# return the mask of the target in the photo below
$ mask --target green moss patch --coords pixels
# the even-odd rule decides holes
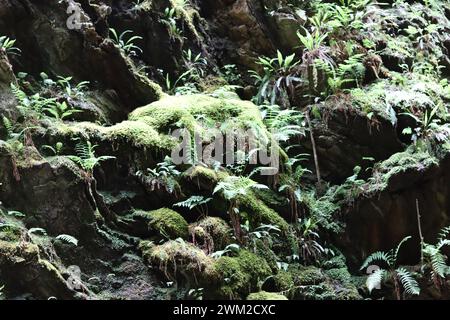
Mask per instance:
[[[206,246],[212,250],[216,251],[221,250],[231,243],[232,239],[231,238],[232,231],[229,225],[225,221],[220,218],[216,217],[208,217],[189,226],[189,231],[191,235],[196,242],[200,241]]]
[[[175,239],[180,238],[187,239],[188,235],[188,224],[184,218],[180,214],[173,210],[166,208],[162,208],[160,209],[148,212],[142,211],[135,211],[132,215],[145,219],[148,223],[148,228],[152,231],[156,232],[165,238],[170,239]]]
[[[214,260],[208,256],[200,249],[191,244],[180,239],[169,241],[161,245],[155,246],[150,246],[147,242],[140,247],[144,250],[143,255],[149,264],[159,269],[171,281],[180,280],[187,282],[189,284],[207,284],[211,287],[217,280],[218,274],[214,266]]]
[[[271,274],[270,268],[265,260],[258,256],[246,250],[240,250],[238,256],[234,257],[220,257],[215,264],[215,269],[221,276],[221,281],[222,285],[218,290],[218,295],[223,298],[235,299],[245,297],[246,295],[257,287],[259,281],[261,281]]]
[[[286,296],[276,293],[261,291],[259,292],[249,294],[246,300],[274,300],[272,301],[279,300],[288,300]]]

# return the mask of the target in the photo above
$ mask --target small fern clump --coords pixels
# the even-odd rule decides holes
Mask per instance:
[[[439,235],[436,245],[424,243],[424,247],[422,249],[424,260],[424,267],[430,271],[430,277],[432,281],[437,288],[441,288],[447,275],[450,275],[450,268],[446,264],[447,257],[442,251],[443,246],[450,246],[450,240],[446,239],[450,233],[450,226],[443,229]]]
[[[20,55],[21,51],[18,47],[15,46],[16,40],[10,38],[6,36],[0,36],[0,50],[4,50],[8,55]]]
[[[405,293],[411,295],[417,295],[421,292],[418,284],[414,277],[413,273],[402,267],[397,267],[398,254],[401,246],[412,237],[408,236],[403,239],[396,248],[386,252],[379,251],[372,254],[365,260],[361,268],[362,271],[372,265],[377,265],[379,263],[385,264],[387,268],[381,268],[381,267],[368,276],[366,283],[369,292],[378,287],[385,281],[390,280],[394,282],[396,296],[399,301],[401,298],[401,288],[402,286]]]
[[[120,34],[118,34],[116,30],[112,28],[109,29],[111,36],[110,40],[111,39],[118,48],[123,51],[126,55],[130,55],[135,56],[138,52],[142,54],[143,50],[140,47],[135,44],[135,41],[140,40],[144,39],[143,38],[139,36],[132,36],[127,39],[129,40],[125,40],[127,35],[134,33],[130,30],[126,30]]]
[[[56,103],[56,98],[46,98],[37,93],[29,97],[26,93],[14,84],[10,84],[11,90],[18,102],[18,109],[22,111],[23,115],[27,117],[34,116],[39,119],[44,115],[45,110],[55,109]]]
[[[75,150],[77,155],[68,156],[68,158],[79,165],[88,175],[88,176],[92,178],[94,169],[97,166],[102,162],[111,159],[115,159],[115,157],[109,156],[103,156],[97,157],[95,154],[95,149],[97,146],[92,144],[90,141],[81,141],[76,144]]]
[[[206,216],[207,214],[208,206],[207,208],[207,203],[213,199],[211,198],[206,198],[202,196],[191,196],[191,197],[184,201],[177,203],[172,206],[177,207],[182,207],[190,209],[188,210],[192,210],[195,208],[202,216]]]

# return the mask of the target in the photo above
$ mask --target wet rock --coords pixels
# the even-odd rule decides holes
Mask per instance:
[[[439,162],[431,157],[419,157],[408,159],[408,154],[402,153],[391,156],[396,159],[397,167],[392,164],[380,175],[376,175],[371,182],[376,190],[360,197],[352,206],[347,208],[345,216],[346,226],[345,231],[338,240],[339,246],[347,256],[349,265],[353,268],[359,268],[363,260],[373,252],[381,250],[386,251],[396,246],[404,237],[409,236],[413,237],[402,249],[400,255],[401,263],[410,264],[417,263],[420,257],[420,251],[416,204],[417,200],[421,217],[421,225],[423,234],[427,243],[434,243],[441,228],[447,226],[450,221],[449,213],[450,209],[450,177],[449,173],[450,159],[448,155]],[[383,183],[383,175],[389,177]],[[406,159],[403,163],[400,159]]]
[[[0,179],[3,183],[0,190],[0,197],[6,206],[20,211],[26,214],[25,222],[28,227],[38,227],[46,229],[51,234],[69,234],[81,239],[90,237],[93,233],[95,221],[95,212],[87,196],[86,183],[78,168],[68,159],[59,157],[48,160],[42,159],[29,160],[27,164],[19,161],[10,155],[0,153],[0,163],[2,163],[2,169],[0,173]]]

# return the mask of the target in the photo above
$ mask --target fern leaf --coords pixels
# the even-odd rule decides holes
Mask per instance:
[[[403,238],[401,242],[398,245],[396,249],[392,258],[394,259],[393,263],[397,260],[398,256],[398,253],[401,247],[407,240],[411,239],[411,236],[406,236],[408,237]]]
[[[78,241],[75,237],[65,234],[60,234],[62,235],[58,235],[55,239],[57,240],[61,240],[62,241],[73,245],[76,246],[78,245]]]
[[[366,259],[360,269],[360,270],[364,270],[365,269],[370,265],[375,263],[376,262],[383,262],[390,266],[392,258],[390,254],[380,251],[379,251],[372,254],[368,257]]]
[[[406,293],[412,295],[416,295],[420,294],[420,290],[419,286],[417,282],[413,277],[412,273],[402,267],[401,267],[396,270],[398,279],[399,279]]]
[[[8,139],[9,137],[10,139],[13,135],[13,126],[11,122],[7,117],[3,116],[2,118],[3,126],[5,127]]]
[[[447,268],[445,261],[445,256],[438,250],[431,255],[432,278],[436,278],[437,275],[438,276],[445,279],[445,275]]]
[[[450,233],[450,226],[446,226],[448,227],[443,228],[439,234],[438,241],[439,242],[445,239]]]
[[[30,228],[27,233],[31,238],[31,235],[36,234],[40,234],[44,236],[48,235],[47,234],[45,229],[41,228]]]
[[[12,92],[15,97],[19,102],[19,103],[23,103],[27,98],[27,97],[26,93],[19,88],[19,87],[12,83],[11,83],[10,87]]]

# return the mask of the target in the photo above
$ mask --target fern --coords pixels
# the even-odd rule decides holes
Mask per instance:
[[[42,228],[30,228],[27,233],[30,238],[34,234],[39,234],[43,236],[46,236],[47,234],[46,230]]]
[[[71,244],[75,246],[78,246],[78,240],[74,237],[66,234],[63,234],[59,235],[54,239],[59,240],[65,242],[69,244]]]
[[[3,116],[2,115],[2,119],[3,125],[6,131],[6,139],[8,140],[13,138],[14,134],[13,125],[12,123],[7,117]]]
[[[438,276],[442,278],[444,278],[446,275],[447,270],[447,266],[445,262],[446,259],[444,255],[442,254],[437,250],[436,251],[432,253],[431,258],[432,274],[432,278],[436,278]]]
[[[448,227],[443,228],[439,234],[438,241],[439,242],[443,241],[450,233],[450,226],[446,226]]]
[[[191,197],[184,201],[177,203],[172,206],[177,207],[184,207],[189,209],[190,210],[191,210],[196,207],[199,206],[207,204],[208,202],[212,200],[212,198],[206,198],[202,196],[191,196]]]
[[[16,211],[12,210],[14,211],[9,211],[6,213],[10,216],[13,216],[17,218],[22,218],[26,216],[25,214],[19,211]]]
[[[372,254],[365,260],[361,269],[362,270],[366,268],[374,262],[383,262],[387,264],[388,268],[386,269],[381,268],[368,276],[366,284],[369,291],[370,292],[379,285],[380,285],[383,279],[387,278],[392,280],[396,283],[400,282],[401,285],[407,294],[417,295],[421,292],[417,282],[413,277],[412,273],[402,267],[395,269],[396,267],[399,251],[405,242],[412,237],[408,236],[401,240],[397,247],[387,252],[378,251]],[[396,285],[396,291],[397,299],[401,300],[400,290],[399,291]]]
[[[389,266],[391,266],[392,260],[392,256],[388,253],[382,252],[381,250],[370,255],[364,262],[360,270],[364,270],[365,269],[370,265],[376,262],[383,262],[387,264]]]
[[[7,54],[14,55],[20,55],[21,51],[20,49],[15,46],[16,40],[14,39],[12,39],[6,36],[0,36],[0,50],[4,50]]]
[[[420,294],[420,290],[419,286],[417,282],[409,271],[402,267],[401,267],[396,270],[396,271],[398,278],[404,289],[407,294],[414,295],[418,295]]]
[[[393,256],[391,255],[393,258],[393,264],[395,264],[396,260],[397,260],[399,251],[403,244],[407,241],[413,237],[410,236],[408,236],[401,240],[401,241],[398,245],[393,253]]]
[[[19,87],[12,83],[11,82],[10,87],[12,92],[16,99],[21,103],[28,99],[26,93],[19,88]]]
[[[77,143],[75,148],[76,156],[72,155],[73,156],[68,156],[69,159],[76,163],[84,170],[90,175],[92,176],[94,168],[100,164],[100,162],[105,161],[111,159],[116,159],[112,156],[104,156],[96,157],[95,152],[96,145],[92,145],[91,141],[81,141]]]

